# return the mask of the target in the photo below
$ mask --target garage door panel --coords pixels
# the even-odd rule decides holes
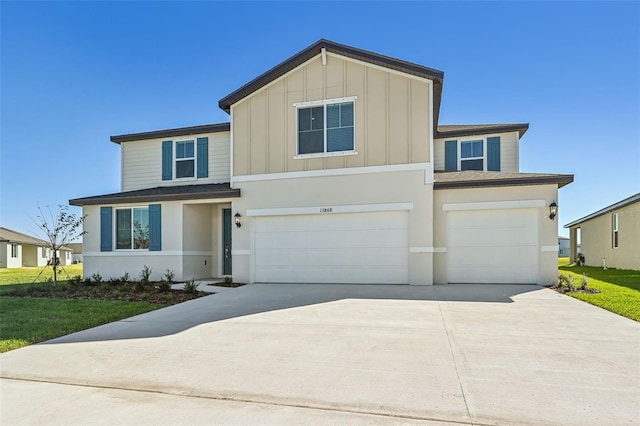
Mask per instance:
[[[478,247],[486,247],[489,241],[492,246],[498,247],[503,246],[512,246],[522,244],[523,240],[530,241],[536,237],[531,229],[511,228],[504,228],[490,227],[483,229],[474,228],[472,229],[465,229],[464,232],[454,232],[449,242],[449,245],[457,246]]]
[[[317,231],[304,231],[260,232],[255,234],[255,247],[258,249],[271,249],[275,248],[284,249],[297,249],[311,246],[319,249],[335,247],[368,248],[373,246],[386,247],[407,247],[408,241],[408,236],[406,232],[398,232],[398,229],[389,229],[345,230],[338,232],[334,229],[329,230]],[[327,233],[331,233],[331,238],[326,238]]]
[[[284,267],[267,267],[261,268],[260,282],[306,283],[336,283],[359,284],[406,284],[408,279],[408,274],[405,267],[397,267],[381,266],[373,267],[369,266],[365,267],[347,266],[331,268],[321,267]]]
[[[289,249],[272,249],[260,251],[256,254],[256,267],[284,264],[295,265],[299,267],[312,266],[322,266],[339,267],[352,265],[355,266],[406,266],[407,262],[406,249],[400,248],[370,248],[357,250],[340,248],[332,248],[328,249],[297,249],[293,251]]]

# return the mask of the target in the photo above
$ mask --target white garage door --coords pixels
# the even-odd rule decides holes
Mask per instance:
[[[275,216],[255,218],[254,230],[255,282],[312,283],[408,284],[408,212],[376,212],[369,213]]]
[[[512,283],[535,284],[538,280],[538,227],[536,209],[504,209],[502,210],[452,211],[447,213],[447,280],[451,283]]]

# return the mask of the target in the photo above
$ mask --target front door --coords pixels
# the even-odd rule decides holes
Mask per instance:
[[[232,229],[232,222],[231,209],[223,209],[223,244],[224,248],[223,253],[223,275],[232,275],[232,257],[231,253],[232,247],[231,233]]]

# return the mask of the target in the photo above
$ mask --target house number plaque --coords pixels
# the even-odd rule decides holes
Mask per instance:
[[[320,213],[330,213],[332,212],[332,208],[330,207],[323,207],[325,208],[320,208]]]

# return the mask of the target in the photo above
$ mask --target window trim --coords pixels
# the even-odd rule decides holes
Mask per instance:
[[[173,155],[172,161],[173,177],[172,181],[194,181],[198,179],[197,164],[197,158],[198,154],[197,149],[197,138],[187,138],[183,139],[177,139],[173,141]],[[187,177],[177,178],[177,162],[180,161],[190,160],[192,158],[177,159],[177,142],[193,142],[194,154],[193,158],[194,164],[194,173],[193,177]]]
[[[335,98],[311,101],[293,103],[295,110],[295,122],[296,126],[295,130],[296,138],[296,155],[294,155],[293,159],[303,159],[329,157],[357,155],[356,144],[356,104],[357,96],[351,96],[349,97]],[[327,105],[332,104],[352,102],[353,106],[353,150],[327,152],[327,133],[326,110]],[[319,106],[323,106],[324,122],[323,130],[324,146],[324,152],[317,153],[301,154],[299,152],[299,110],[306,108],[317,107]]]
[[[457,150],[458,148],[457,163],[457,171],[463,171],[461,166],[463,161],[462,156],[462,143],[467,142],[482,141],[483,151],[483,157],[473,157],[465,158],[464,161],[482,159],[483,163],[483,167],[482,171],[487,171],[488,164],[487,151],[487,137],[469,137],[462,139],[458,139],[458,143]]]
[[[118,244],[117,235],[117,210],[131,210],[131,214],[133,217],[133,210],[136,209],[147,209],[147,214],[148,216],[149,205],[136,205],[134,206],[130,206],[118,208],[114,207],[113,210],[112,220],[113,224],[113,235],[112,237],[114,242],[112,251],[125,252],[142,252],[149,251],[149,248],[141,248],[139,249],[133,248],[134,239],[133,232],[134,234],[133,218],[131,224],[131,248],[123,249],[117,248]],[[150,223],[149,226],[149,232],[150,230]],[[149,217],[147,220],[149,221]],[[150,237],[149,240],[150,243]]]
[[[612,215],[612,248],[615,249],[619,248],[619,212],[613,212]]]

